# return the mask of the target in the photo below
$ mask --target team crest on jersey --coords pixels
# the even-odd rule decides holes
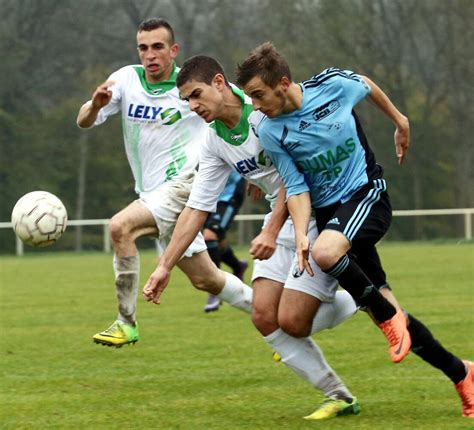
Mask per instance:
[[[343,127],[342,123],[338,122],[335,122],[328,127],[328,131],[334,135],[336,135],[340,133],[343,128]]]
[[[319,121],[328,116],[332,114],[342,106],[338,100],[333,100],[331,101],[326,103],[318,107],[314,110],[312,114],[315,120]]]

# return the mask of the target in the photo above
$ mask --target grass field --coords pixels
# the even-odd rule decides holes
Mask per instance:
[[[216,313],[205,315],[201,309],[207,296],[194,290],[180,272],[176,272],[158,307],[139,298],[138,312],[142,339],[135,345],[114,349],[92,344],[91,335],[107,327],[115,319],[116,308],[112,281],[111,256],[102,254],[45,254],[40,255],[2,258],[0,264],[1,341],[0,429],[264,429],[474,429],[474,420],[461,417],[459,400],[451,381],[411,353],[402,364],[394,365],[389,361],[384,337],[362,312],[334,330],[320,333],[316,338],[330,363],[360,400],[363,409],[359,416],[344,417],[325,422],[307,422],[301,418],[315,409],[323,397],[282,365],[272,361],[270,351],[252,325],[248,316],[225,305]],[[392,244],[379,247],[392,285],[400,301],[415,315],[426,323],[445,346],[460,357],[474,359],[474,244]],[[144,252],[142,256],[142,283],[154,267],[154,253]]]

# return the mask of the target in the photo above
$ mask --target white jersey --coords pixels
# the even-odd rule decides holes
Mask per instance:
[[[246,179],[260,188],[267,194],[266,198],[273,204],[276,200],[282,181],[278,173],[268,157],[264,152],[249,123],[249,116],[258,115],[258,112],[253,112],[251,101],[243,92],[235,87],[231,90],[242,100],[242,115],[239,123],[231,131],[219,120],[212,122],[208,130],[206,139],[201,148],[199,168],[189,199],[186,205],[199,210],[210,212],[215,212],[219,196],[224,188],[231,171],[235,170]]]
[[[254,112],[249,98],[233,86],[232,91],[242,99],[242,114],[238,125],[231,130],[218,120],[211,123],[206,140],[202,146],[198,173],[194,181],[190,196],[186,206],[208,212],[215,212],[219,195],[225,186],[228,176],[233,169],[250,182],[258,186],[267,193],[267,199],[273,204],[283,183],[276,169],[261,147],[259,140],[254,131],[264,116],[259,112]],[[264,260],[255,260],[252,281],[259,278],[269,279],[284,284],[285,288],[293,289],[313,296],[322,301],[333,302],[338,281],[321,271],[309,257],[316,276],[312,278],[306,271],[301,275],[295,275],[297,266],[294,225],[289,217],[282,227],[276,240],[278,246],[270,259]],[[315,222],[312,218],[308,228],[308,236],[313,242],[318,234]],[[265,217],[264,226],[271,217],[271,213]]]
[[[144,69],[141,65],[128,65],[111,74],[108,80],[115,82],[110,88],[113,94],[110,103],[99,111],[95,125],[102,124],[108,117],[121,111],[124,141],[127,156],[135,181],[135,192],[140,193],[148,193],[156,190],[163,184],[169,181],[187,177],[196,169],[199,158],[200,146],[205,137],[208,126],[201,118],[190,110],[188,103],[180,99],[175,79],[179,69],[175,66],[169,80],[154,84],[146,83]]]

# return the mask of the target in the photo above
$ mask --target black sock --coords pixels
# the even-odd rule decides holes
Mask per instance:
[[[211,259],[216,265],[218,267],[220,267],[221,258],[221,254],[219,248],[219,244],[217,240],[210,240],[205,242],[207,247],[208,252]]]
[[[324,272],[336,278],[341,286],[353,297],[356,302],[363,306],[367,307],[378,322],[383,322],[391,318],[395,315],[396,311],[395,307],[386,299],[381,294],[373,285],[371,281],[358,265],[346,254],[331,268]]]
[[[407,314],[409,321],[408,330],[410,334],[412,342],[411,350],[420,357],[434,367],[440,370],[456,384],[465,378],[467,372],[464,363],[458,358],[448,351],[435,339],[430,331],[425,325],[410,314]]]
[[[221,253],[221,261],[231,268],[234,274],[236,274],[240,272],[241,268],[240,264],[240,260],[236,257],[231,247],[227,245]]]

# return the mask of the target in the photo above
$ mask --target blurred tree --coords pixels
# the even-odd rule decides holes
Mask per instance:
[[[474,35],[474,2],[470,0],[307,0],[240,0],[202,0],[198,2],[183,0],[61,0],[0,0],[1,19],[0,24],[0,73],[3,78],[0,84],[0,221],[9,220],[11,208],[21,195],[34,189],[43,188],[59,195],[65,202],[71,218],[96,218],[109,217],[133,198],[133,181],[124,153],[119,119],[112,119],[108,125],[84,133],[75,126],[78,109],[109,74],[124,65],[138,62],[135,39],[137,24],[151,16],[163,16],[175,26],[177,40],[182,46],[178,64],[191,55],[202,53],[214,56],[223,64],[232,81],[235,64],[243,59],[250,49],[267,40],[272,40],[289,60],[296,80],[303,80],[329,66],[351,69],[374,79],[411,120],[412,146],[405,166],[397,166],[393,148],[393,126],[365,102],[358,107],[370,141],[385,168],[394,209],[474,206],[474,198],[471,142],[467,132],[473,115],[472,93],[473,59],[471,46]],[[392,233],[394,237],[429,234],[435,230],[452,234],[445,220],[420,220],[413,223],[399,223]],[[264,211],[263,207],[247,203],[246,212]],[[82,242],[79,231],[75,246]]]

